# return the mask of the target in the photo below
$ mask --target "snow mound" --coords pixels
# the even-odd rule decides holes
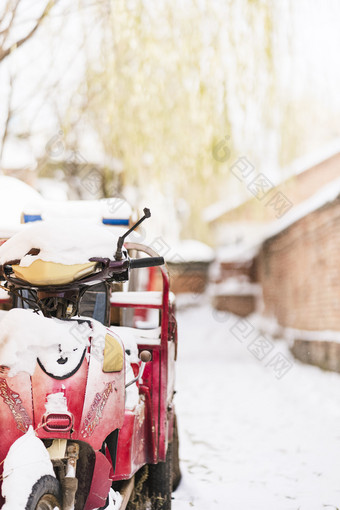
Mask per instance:
[[[16,231],[19,226],[20,228],[21,219],[21,215],[23,211],[23,208],[36,204],[36,206],[43,203],[43,199],[38,192],[24,182],[12,177],[6,176],[0,176],[0,231],[3,227]]]
[[[79,361],[79,357],[89,343],[88,339],[91,334],[90,326],[85,323],[80,324],[76,321],[61,321],[57,319],[47,318],[30,310],[18,309],[12,309],[4,314],[0,321],[0,364],[10,368],[9,377],[15,376],[18,372],[23,371],[33,375],[35,369],[37,358],[44,359],[44,366],[53,367],[53,373],[58,369],[65,370],[64,365],[60,365],[55,361],[60,358],[69,358],[71,366]]]
[[[46,261],[65,264],[65,265],[82,264],[88,262],[89,258],[95,257],[112,258],[115,251],[118,238],[118,234],[113,232],[105,227],[97,224],[88,220],[50,220],[42,222],[37,222],[26,226],[0,247],[0,265],[12,260],[21,259],[20,266],[30,266],[34,260],[39,259]],[[40,249],[40,253],[34,256],[26,254],[33,248]]]
[[[23,510],[25,507],[33,486],[42,476],[47,475],[55,476],[49,455],[42,441],[36,437],[31,425],[26,434],[22,436],[13,443],[9,450],[4,463],[4,468],[2,490],[2,494],[5,498],[6,502],[1,510]]]

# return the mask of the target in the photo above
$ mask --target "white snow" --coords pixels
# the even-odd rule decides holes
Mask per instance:
[[[20,232],[15,235],[0,247],[0,265],[12,260],[21,259],[20,266],[30,266],[33,261],[37,259],[71,265],[86,263],[92,257],[107,257],[112,259],[116,248],[118,235],[109,229],[88,220],[53,220],[38,222],[28,225]],[[40,253],[36,256],[26,255],[32,248],[36,248],[40,249]]]
[[[62,392],[58,392],[56,393],[52,393],[46,396],[46,401],[45,405],[46,413],[63,413],[68,412],[67,401],[67,400],[64,393]]]
[[[258,283],[250,283],[246,277],[231,277],[222,283],[211,285],[209,290],[212,295],[220,296],[227,295],[257,295],[261,293],[261,287]]]
[[[7,291],[1,288],[0,289],[0,301],[4,300],[8,300],[9,299],[9,295]]]
[[[121,506],[122,500],[123,502],[123,498],[121,495],[118,491],[114,491],[111,487],[109,494],[109,505],[108,505],[106,510],[119,510]],[[98,510],[100,509],[95,509]]]
[[[252,313],[248,318],[252,325],[261,332],[265,332],[274,338],[286,338],[285,333],[285,328],[282,327],[274,316],[266,316],[260,313]]]
[[[2,490],[2,495],[7,499],[1,510],[23,510],[25,507],[33,486],[42,476],[47,475],[55,476],[51,462],[47,451],[42,441],[36,437],[33,428],[30,426],[27,432],[12,444],[10,448],[4,463],[4,468]]]
[[[255,245],[255,246],[244,243],[235,243],[230,245],[219,247],[216,251],[216,259],[221,262],[235,262],[242,263],[251,262],[253,258],[257,255],[260,247],[260,244]]]
[[[114,219],[130,219],[132,214],[132,210],[129,204],[121,198],[111,198],[99,200],[83,200],[79,201],[59,200],[47,200],[40,195],[36,190],[21,180],[12,177],[0,175],[0,238],[6,238],[10,237],[17,232],[20,232],[23,226],[21,222],[22,214],[28,214],[41,215],[44,220],[56,220],[60,219],[69,220],[86,219],[101,224],[103,218]],[[59,198],[61,191],[59,183],[54,182],[54,190],[53,197],[56,197],[56,190],[59,190]],[[117,230],[122,227],[113,227]],[[124,231],[128,227],[123,227]]]
[[[214,253],[213,249],[209,246],[197,240],[191,239],[186,239],[188,240],[183,240],[177,243],[172,246],[172,251],[170,256],[166,256],[166,260],[173,263],[178,262],[211,262],[214,258]]]
[[[136,347],[138,343],[142,344],[146,344],[159,345],[160,341],[161,327],[150,329],[143,329],[143,330],[135,328],[122,326],[111,326],[110,329],[114,334],[123,339],[124,347],[132,352],[130,353],[137,352]],[[134,356],[131,360],[132,363],[138,362],[138,356],[136,357]]]
[[[88,339],[91,334],[91,330],[87,324],[79,324],[75,321],[69,322],[47,318],[35,313],[31,310],[17,309],[12,309],[0,317],[0,364],[10,367],[10,377],[15,376],[18,372],[23,371],[33,375],[37,358],[41,359],[46,369],[56,375],[62,375],[69,372],[74,368],[88,343]],[[67,366],[56,363],[59,357],[68,358]]]
[[[179,424],[181,465],[184,476],[178,490],[173,493],[173,510],[319,510],[324,509],[335,510],[340,507],[339,475],[340,471],[340,375],[302,364],[291,357],[285,342],[275,340],[273,352],[280,352],[292,363],[292,367],[283,378],[278,380],[265,358],[262,362],[250,352],[248,341],[240,342],[232,333],[239,320],[249,328],[249,319],[240,319],[230,314],[213,311],[209,306],[196,307],[178,312],[180,337],[175,404]],[[254,328],[254,336],[259,332]]]
[[[162,306],[162,292],[158,291],[129,291],[125,292],[121,291],[117,291],[112,294],[111,299],[111,303],[120,304],[134,304],[156,306]],[[169,302],[172,303],[175,301],[175,296],[171,291],[169,294]]]
[[[30,207],[32,203],[37,205],[43,202],[41,195],[35,190],[24,182],[12,177],[0,175],[0,233],[4,230],[6,234],[5,238],[9,232],[13,233],[20,227],[21,219],[21,215],[24,207]]]
[[[313,341],[320,341],[340,343],[340,332],[333,330],[303,330],[291,328],[284,328],[284,335],[287,340],[291,342],[295,339]]]

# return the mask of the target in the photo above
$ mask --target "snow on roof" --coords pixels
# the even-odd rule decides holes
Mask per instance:
[[[325,342],[331,342],[340,343],[340,332],[335,330],[302,330],[291,328],[284,328],[284,335],[287,340],[292,344],[296,340],[318,341]]]
[[[242,296],[247,295],[258,295],[261,291],[261,286],[256,283],[252,283],[243,278],[231,277],[226,280],[226,281],[213,285],[210,291],[216,296],[223,296],[238,295]]]
[[[233,244],[221,247],[217,249],[217,257],[216,257],[219,262],[247,262],[252,260],[257,254],[259,250],[261,244],[259,242],[255,245],[250,245],[246,243],[242,242],[242,243]]]
[[[88,220],[52,220],[40,222],[40,221],[25,225],[22,230],[0,246],[0,265],[12,260],[21,259],[20,266],[29,266],[35,259],[65,264],[82,264],[88,262],[89,258],[96,257],[106,257],[112,259],[116,248],[118,237],[117,231],[113,232],[112,230]],[[34,256],[26,254],[33,248],[40,249],[40,253]]]
[[[22,229],[22,214],[41,216],[43,220],[65,218],[96,219],[99,224],[103,219],[112,220],[119,220],[127,226],[132,214],[132,210],[129,204],[122,198],[110,198],[99,200],[84,200],[76,201],[58,200],[50,201],[46,200],[34,189],[22,181],[12,177],[0,175],[0,238],[8,238]]]
[[[278,186],[294,175],[299,175],[307,171],[321,163],[340,153],[340,139],[336,138],[318,150],[312,153],[296,159],[293,163],[282,170],[283,178],[276,182],[275,180],[275,186]],[[202,219],[208,223],[215,221],[222,216],[248,202],[254,198],[251,196],[245,199],[235,196],[212,204],[205,208],[202,213]]]
[[[171,252],[168,257],[166,257],[167,262],[171,262],[175,263],[182,262],[211,262],[215,257],[213,249],[207,245],[199,241],[195,240],[183,240],[173,245]]]
[[[295,223],[302,218],[329,203],[333,202],[340,194],[340,178],[337,178],[323,187],[311,197],[298,205],[293,207],[291,210],[280,219],[271,223],[263,239],[263,241],[275,236]]]
[[[132,210],[130,206],[124,199],[118,198],[109,198],[107,199],[98,200],[60,201],[43,201],[25,208],[23,212],[27,214],[41,215],[44,220],[64,218],[92,218],[100,221],[104,218],[129,220],[132,213]]]
[[[291,165],[288,165],[284,171],[284,175],[292,176],[301,174],[317,165],[334,156],[340,152],[340,139],[336,138],[322,147],[322,148],[312,152],[293,161]]]
[[[41,355],[46,356],[47,350],[51,349],[52,354],[58,353],[58,357],[72,355],[75,350],[84,349],[88,344],[88,339],[91,334],[90,326],[86,324],[80,324],[75,321],[60,321],[56,319],[47,318],[30,310],[20,309],[12,309],[3,315],[0,321],[0,364],[11,368],[9,375],[14,376],[21,370],[33,375],[37,358]],[[78,334],[74,333],[79,328]]]

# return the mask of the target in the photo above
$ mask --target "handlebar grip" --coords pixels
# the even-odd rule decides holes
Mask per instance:
[[[162,257],[143,257],[145,258],[135,259],[130,259],[130,267],[131,269],[138,268],[150,267],[159,266],[164,264],[164,258]]]

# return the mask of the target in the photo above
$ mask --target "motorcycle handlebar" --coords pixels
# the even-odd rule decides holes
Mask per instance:
[[[164,258],[162,257],[143,257],[145,258],[135,259],[130,259],[130,267],[131,269],[149,267],[160,266],[164,264]]]

